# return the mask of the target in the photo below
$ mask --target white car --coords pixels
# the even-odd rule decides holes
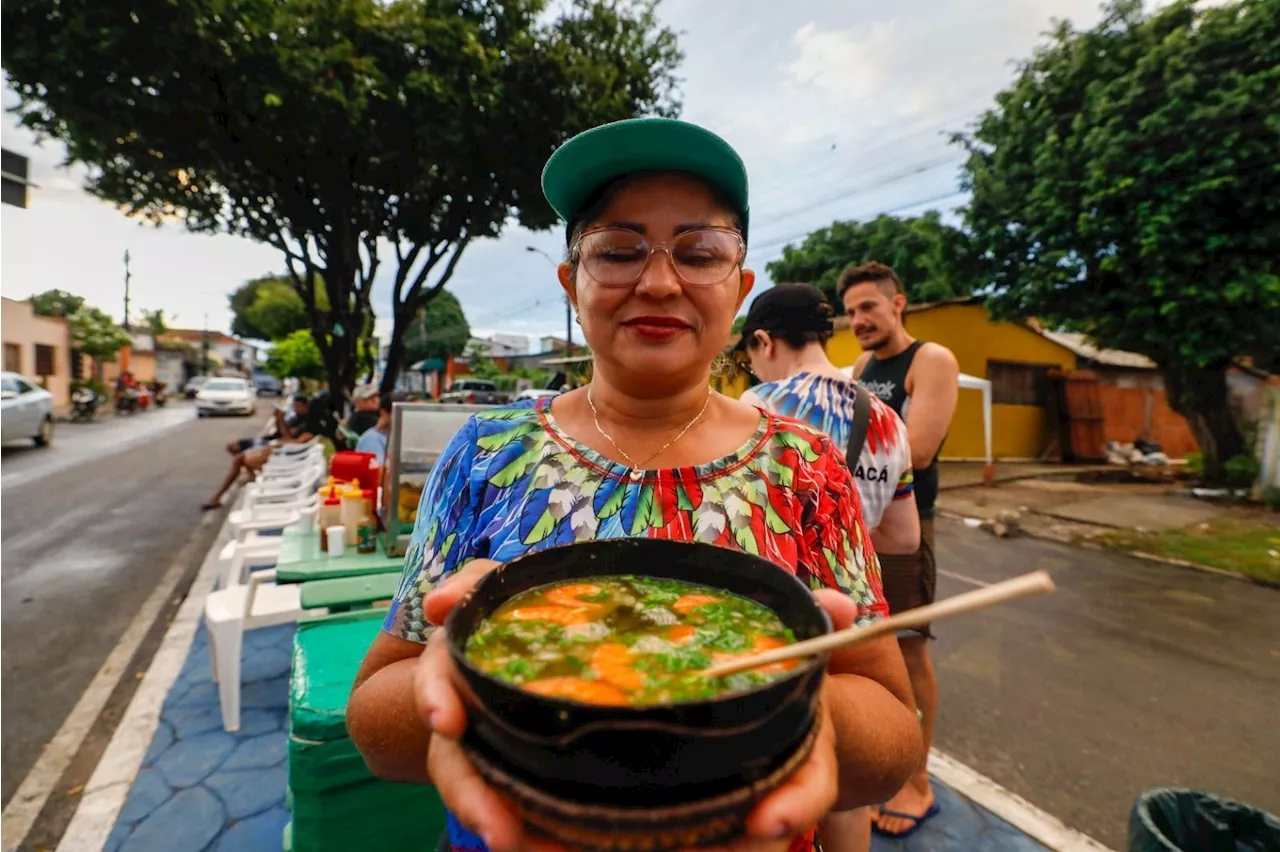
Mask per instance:
[[[38,446],[46,446],[52,441],[54,428],[53,395],[32,380],[13,372],[2,372],[0,376],[0,428],[3,442],[30,439]]]
[[[558,396],[562,391],[555,390],[530,388],[522,391],[515,397],[516,401],[533,399],[534,400]]]
[[[205,382],[195,397],[198,416],[221,414],[235,414],[243,416],[250,416],[254,414],[257,400],[256,393],[251,383],[244,379],[234,378],[214,377]]]

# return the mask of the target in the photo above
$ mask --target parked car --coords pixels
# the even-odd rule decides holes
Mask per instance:
[[[508,402],[508,395],[498,391],[494,382],[486,380],[470,379],[462,379],[454,382],[450,390],[441,396],[440,403],[487,405],[500,405]]]
[[[36,382],[17,373],[3,372],[0,377],[0,438],[5,442],[26,439],[31,439],[37,447],[46,446],[52,442],[54,428],[53,405],[53,396]]]
[[[202,417],[215,414],[236,414],[244,416],[254,415],[256,404],[256,393],[251,383],[243,378],[226,378],[218,377],[207,380],[196,395],[196,404],[198,416]]]
[[[208,376],[201,375],[190,378],[183,389],[185,398],[190,399],[194,399],[205,383],[209,380]]]
[[[547,389],[530,388],[522,391],[514,398],[518,401],[523,400],[534,400],[553,397],[559,395],[560,391]]]
[[[252,379],[255,390],[258,395],[280,397],[284,395],[284,389],[281,380],[274,376],[266,373],[255,373]]]

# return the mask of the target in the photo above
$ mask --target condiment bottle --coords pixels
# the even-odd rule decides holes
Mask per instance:
[[[366,511],[359,520],[358,531],[357,552],[361,554],[370,554],[376,552],[377,546],[376,540],[377,532],[377,525],[372,512]]]
[[[345,541],[348,546],[356,545],[359,539],[358,532],[359,523],[364,511],[363,493],[358,483],[353,482],[341,491],[341,518],[339,522],[346,528]]]
[[[329,527],[339,525],[341,521],[341,503],[337,496],[332,496],[325,499],[321,504],[318,510],[318,525],[320,538],[321,552],[328,552],[328,540],[325,532]]]

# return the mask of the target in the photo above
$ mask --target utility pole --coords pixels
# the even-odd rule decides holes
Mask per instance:
[[[129,294],[130,280],[131,276],[129,267],[130,257],[129,251],[126,249],[124,256],[124,315],[123,326],[127,333],[131,331],[130,326],[130,298]]]
[[[572,355],[573,347],[573,340],[572,329],[573,321],[572,304],[567,293],[565,295],[566,317],[566,356]],[[559,265],[544,251],[533,246],[526,246],[525,251],[538,254],[544,257],[555,269]]]
[[[201,375],[207,375],[209,370],[209,359],[208,354],[209,350],[208,329],[208,316],[206,311],[204,314],[204,321],[202,334],[201,355]]]

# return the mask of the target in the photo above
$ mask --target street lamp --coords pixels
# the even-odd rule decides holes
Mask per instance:
[[[572,306],[568,294],[565,294],[566,316],[566,345],[567,343],[566,355],[571,357],[573,348],[572,335]],[[546,252],[534,246],[526,246],[525,251],[538,254],[545,258],[552,266],[558,268],[558,263]]]

